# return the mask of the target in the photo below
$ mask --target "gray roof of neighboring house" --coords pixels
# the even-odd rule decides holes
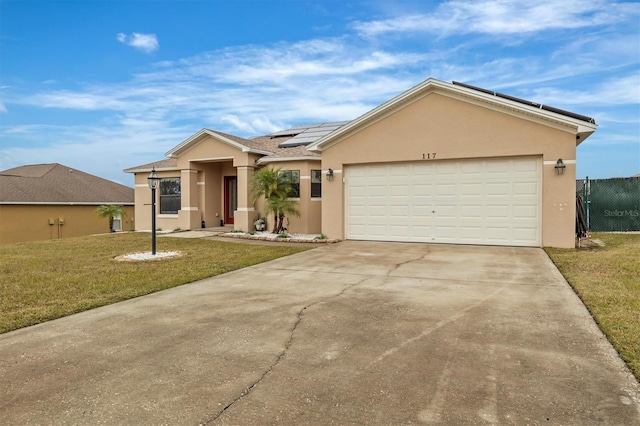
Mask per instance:
[[[123,204],[130,205],[134,203],[134,189],[66,166],[56,163],[46,164],[28,165],[0,171],[0,204],[86,204],[91,205],[114,204]]]

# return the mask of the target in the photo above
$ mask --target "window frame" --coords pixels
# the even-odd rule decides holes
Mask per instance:
[[[288,195],[288,198],[300,198],[300,170],[281,170],[283,175],[289,182],[291,186],[291,189]]]
[[[322,198],[322,170],[316,169],[311,169],[310,178],[310,198]]]
[[[181,177],[169,177],[167,178],[161,178],[158,187],[159,191],[159,214],[173,215],[177,215],[181,207]],[[169,181],[177,182],[177,194],[169,194],[162,193],[166,190],[164,183]],[[169,207],[178,207],[174,211],[173,209],[169,210]],[[170,203],[170,206],[167,206],[167,203]]]

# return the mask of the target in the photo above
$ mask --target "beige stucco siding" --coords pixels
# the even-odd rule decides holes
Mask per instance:
[[[0,205],[0,243],[8,243],[44,240],[82,236],[109,232],[109,222],[107,218],[97,218],[96,213],[97,205],[39,205]],[[124,206],[127,216],[122,219],[122,231],[129,231],[134,225],[131,220],[134,216],[133,206]]]
[[[542,244],[546,246],[572,247],[574,243],[574,231],[573,226],[575,214],[574,194],[575,190],[575,171],[576,129],[568,125],[486,105],[481,105],[466,99],[432,92],[382,117],[378,117],[378,121],[363,127],[322,151],[323,170],[330,168],[336,171],[334,182],[323,181],[323,232],[330,238],[344,238],[344,188],[341,172],[349,165],[356,164],[413,161],[437,161],[476,158],[494,158],[516,156],[541,156],[545,164],[543,169],[542,222]],[[559,158],[569,162],[563,176],[556,175],[552,163]]]

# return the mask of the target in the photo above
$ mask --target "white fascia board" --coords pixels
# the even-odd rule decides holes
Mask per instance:
[[[303,161],[321,161],[321,157],[313,156],[300,156],[298,157],[262,157],[255,162],[258,164],[263,164],[275,162],[280,162]]]

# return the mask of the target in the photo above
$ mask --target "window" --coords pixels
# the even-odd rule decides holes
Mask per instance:
[[[181,187],[180,178],[166,178],[160,180],[160,214],[177,214],[181,207]]]
[[[321,170],[311,170],[311,197],[314,198],[320,198],[321,196],[321,190],[322,174]]]
[[[122,229],[122,220],[121,216],[113,216],[113,225],[112,229],[114,232],[117,231],[121,231]]]
[[[291,189],[288,195],[291,198],[300,198],[300,170],[286,170],[282,172],[283,176],[288,180],[291,186]]]

